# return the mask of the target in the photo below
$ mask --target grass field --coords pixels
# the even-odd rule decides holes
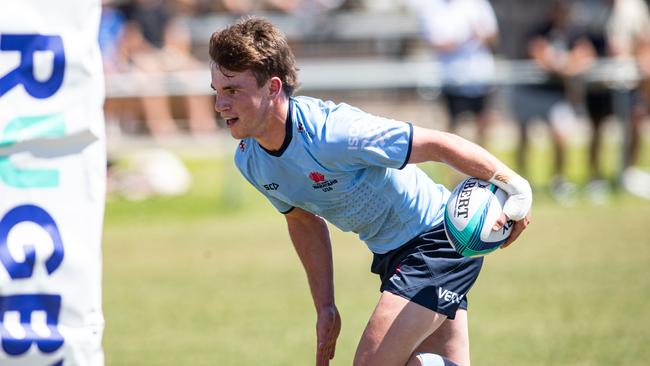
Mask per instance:
[[[289,241],[283,218],[239,177],[229,159],[189,159],[196,184],[187,196],[176,198],[157,198],[137,203],[111,199],[107,205],[104,239],[104,308],[106,323],[104,342],[107,366],[147,365],[313,365],[315,337],[315,316],[303,271]],[[650,203],[620,193],[607,205],[595,205],[583,200],[570,208],[558,205],[539,193],[534,204],[534,223],[515,246],[489,255],[478,283],[470,294],[470,325],[473,365],[643,365],[650,361],[650,271]],[[356,344],[378,296],[378,281],[369,271],[371,255],[355,236],[332,229],[335,260],[335,278],[337,302],[344,322],[333,365],[351,365]],[[532,175],[541,183],[547,159],[543,153],[537,154]],[[447,181],[450,174],[437,166],[426,165],[428,173]],[[584,171],[576,167],[574,179],[584,179]]]

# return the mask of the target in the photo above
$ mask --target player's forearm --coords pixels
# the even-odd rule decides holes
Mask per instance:
[[[486,150],[471,142],[456,135],[438,131],[419,128],[414,128],[413,144],[410,162],[438,161],[444,163],[465,174],[490,182],[503,189],[510,195],[504,207],[504,212],[509,218],[517,221],[523,219],[530,209],[532,202],[532,191],[529,183]]]
[[[455,135],[448,134],[444,142],[440,147],[440,161],[469,176],[477,177],[486,181],[490,180],[497,172],[511,176],[515,174],[512,170],[493,155],[480,146]]]
[[[287,217],[287,221],[289,232],[292,242],[305,270],[310,288],[312,297],[317,311],[334,304],[333,269],[331,243],[327,226],[323,219],[314,215],[308,214],[297,217]]]

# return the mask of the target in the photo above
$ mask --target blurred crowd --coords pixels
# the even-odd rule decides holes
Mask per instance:
[[[105,74],[128,72],[145,83],[149,84],[158,80],[148,76],[154,74],[205,69],[205,65],[197,60],[192,54],[191,49],[192,41],[187,23],[187,15],[193,8],[185,6],[187,1],[138,0],[132,1],[104,0],[99,36],[99,42],[103,57]],[[210,97],[205,95],[186,95],[178,106],[172,105],[172,99],[160,92],[160,95],[146,95],[138,100],[120,99],[108,99],[105,107],[106,119],[120,121],[122,129],[128,132],[138,132],[143,127],[154,137],[160,138],[177,134],[179,127],[173,113],[174,107],[182,108],[186,117],[185,123],[194,136],[214,133],[216,129]],[[165,86],[161,84],[149,87],[162,90]],[[138,121],[144,121],[144,126],[139,125]]]
[[[324,14],[334,9],[357,6],[354,1],[331,0],[144,0],[102,0],[102,14],[99,37],[106,74],[128,73],[147,85],[149,89],[162,91],[135,100],[119,98],[109,98],[105,107],[108,120],[119,121],[120,129],[128,133],[145,132],[158,139],[176,135],[181,128],[189,130],[194,136],[205,136],[215,132],[216,127],[210,99],[204,95],[188,95],[178,101],[164,94],[165,84],[150,75],[196,70],[206,70],[205,62],[201,62],[192,49],[193,44],[189,24],[195,18],[209,14],[226,14],[238,16],[262,11],[297,16]],[[150,85],[157,82],[161,85]]]
[[[568,177],[566,169],[568,135],[575,120],[581,118],[588,121],[590,133],[589,140],[588,181],[585,185],[585,193],[593,202],[606,202],[612,188],[618,183],[634,194],[650,199],[650,175],[636,167],[640,156],[642,124],[647,121],[650,102],[650,18],[648,0],[373,0],[104,0],[100,38],[106,74],[128,73],[155,88],[165,89],[164,85],[157,85],[149,75],[191,70],[206,70],[205,57],[194,52],[197,40],[192,38],[190,22],[213,15],[277,14],[283,16],[317,18],[326,23],[329,16],[349,12],[363,12],[385,14],[410,13],[417,22],[420,42],[437,62],[442,85],[440,95],[449,117],[449,130],[454,131],[467,116],[476,124],[476,143],[485,144],[486,135],[495,118],[493,103],[495,93],[507,95],[507,113],[518,127],[517,162],[522,174],[527,175],[532,122],[545,122],[553,144],[552,177],[549,183],[550,192],[559,202],[571,203],[578,194],[578,185]],[[120,124],[120,130],[130,133],[147,133],[156,138],[165,138],[186,130],[194,136],[209,136],[217,132],[218,126],[209,95],[185,95],[173,98],[163,92],[134,98],[109,98],[106,104],[107,121]],[[603,173],[603,124],[613,116],[624,123],[624,149],[617,183]],[[507,89],[491,82],[495,69],[495,58],[528,61],[545,74],[541,79],[519,80]],[[603,77],[614,72],[615,68],[597,68],[606,64],[602,60],[626,60],[634,65],[637,77],[620,84]],[[346,56],[342,48],[339,56]]]

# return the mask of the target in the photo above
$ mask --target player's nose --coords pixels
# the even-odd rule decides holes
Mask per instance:
[[[222,96],[221,98],[219,94],[215,96],[215,100],[214,107],[216,112],[222,113],[228,110],[230,106],[228,102]]]

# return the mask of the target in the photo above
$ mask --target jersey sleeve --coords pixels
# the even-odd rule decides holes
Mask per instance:
[[[293,210],[294,206],[291,205],[277,198],[270,195],[266,192],[261,189],[256,185],[253,184],[254,187],[267,198],[270,202],[279,212],[283,214],[287,214]]]
[[[366,166],[377,166],[401,169],[407,164],[410,156],[412,143],[413,128],[410,123],[379,117],[364,112],[352,107],[345,106],[343,110],[331,113],[326,124],[327,132],[326,144],[325,148],[331,164],[343,169],[348,168],[358,168]]]

